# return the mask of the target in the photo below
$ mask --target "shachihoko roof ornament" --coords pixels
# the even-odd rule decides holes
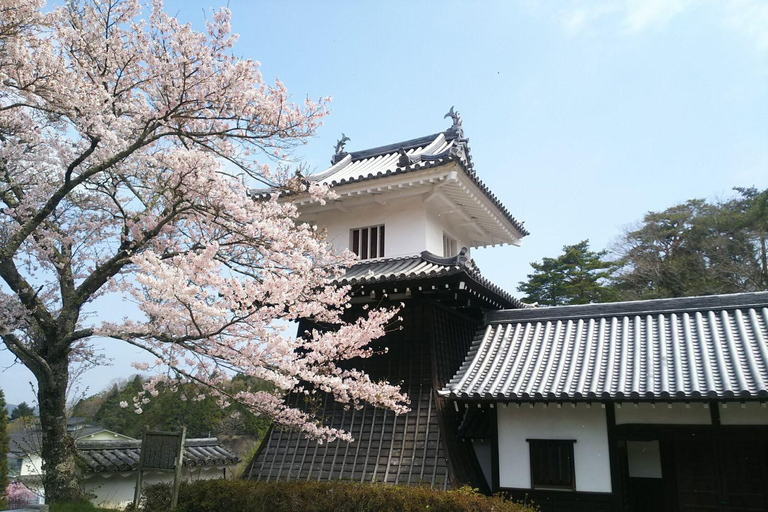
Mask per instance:
[[[452,119],[453,123],[449,130],[455,132],[459,139],[464,139],[462,124],[462,120],[460,114],[454,110],[454,106],[451,106],[449,112],[445,114],[444,119],[449,117]]]
[[[341,159],[345,157],[348,154],[345,149],[346,142],[352,140],[342,132],[341,137],[337,142],[334,148],[335,152],[331,160],[331,164],[335,164]]]

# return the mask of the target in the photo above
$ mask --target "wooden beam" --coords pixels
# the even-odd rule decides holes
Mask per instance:
[[[442,197],[448,205],[450,205],[452,209],[451,213],[455,213],[462,217],[466,221],[466,225],[473,228],[487,240],[491,240],[491,243],[493,243],[493,237],[481,227],[477,224],[476,220],[470,218],[467,214],[462,211],[461,207],[456,204],[449,198],[441,193]]]
[[[439,190],[439,186],[433,186],[431,190],[424,199],[424,204],[428,204],[435,199],[440,197],[442,195],[440,191]]]

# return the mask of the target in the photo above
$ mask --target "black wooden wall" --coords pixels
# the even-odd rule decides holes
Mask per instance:
[[[410,299],[401,313],[403,330],[392,330],[377,345],[388,347],[388,353],[351,362],[351,366],[365,370],[375,379],[385,378],[392,383],[400,383],[411,401],[409,413],[397,417],[393,412],[368,407],[347,410],[324,394],[305,404],[299,396],[289,398],[293,403],[310,409],[323,418],[326,424],[352,433],[355,439],[352,443],[338,441],[322,444],[307,439],[299,432],[277,427],[271,429],[246,471],[245,477],[265,481],[288,480],[346,480],[364,482],[385,482],[395,484],[428,485],[434,488],[452,488],[467,482],[482,488],[484,481],[470,444],[458,440],[456,434],[461,417],[451,408],[446,408],[436,392],[456,372],[467,353],[477,327],[476,321],[427,298]],[[361,310],[353,310],[351,314],[361,314]]]

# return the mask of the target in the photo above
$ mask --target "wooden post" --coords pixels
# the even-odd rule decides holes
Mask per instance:
[[[179,488],[182,477],[183,461],[186,432],[186,425],[182,429],[179,441],[178,455],[176,463],[171,504],[171,510],[175,509],[177,505],[178,499]]]
[[[147,430],[146,425],[143,430],[142,437],[142,442],[140,448],[139,461],[137,471],[137,477],[134,496],[134,511],[138,511],[140,502],[142,482],[142,476],[144,461],[144,452],[143,448],[146,441],[146,436]]]

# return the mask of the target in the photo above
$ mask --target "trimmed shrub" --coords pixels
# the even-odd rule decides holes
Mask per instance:
[[[178,512],[389,512],[533,512],[534,508],[510,501],[500,496],[487,497],[469,488],[452,491],[440,491],[422,487],[397,486],[382,484],[364,484],[348,482],[287,482],[269,483],[244,480],[204,480],[180,485]],[[142,502],[144,512],[168,512],[170,505],[170,486],[162,484],[145,487]]]

